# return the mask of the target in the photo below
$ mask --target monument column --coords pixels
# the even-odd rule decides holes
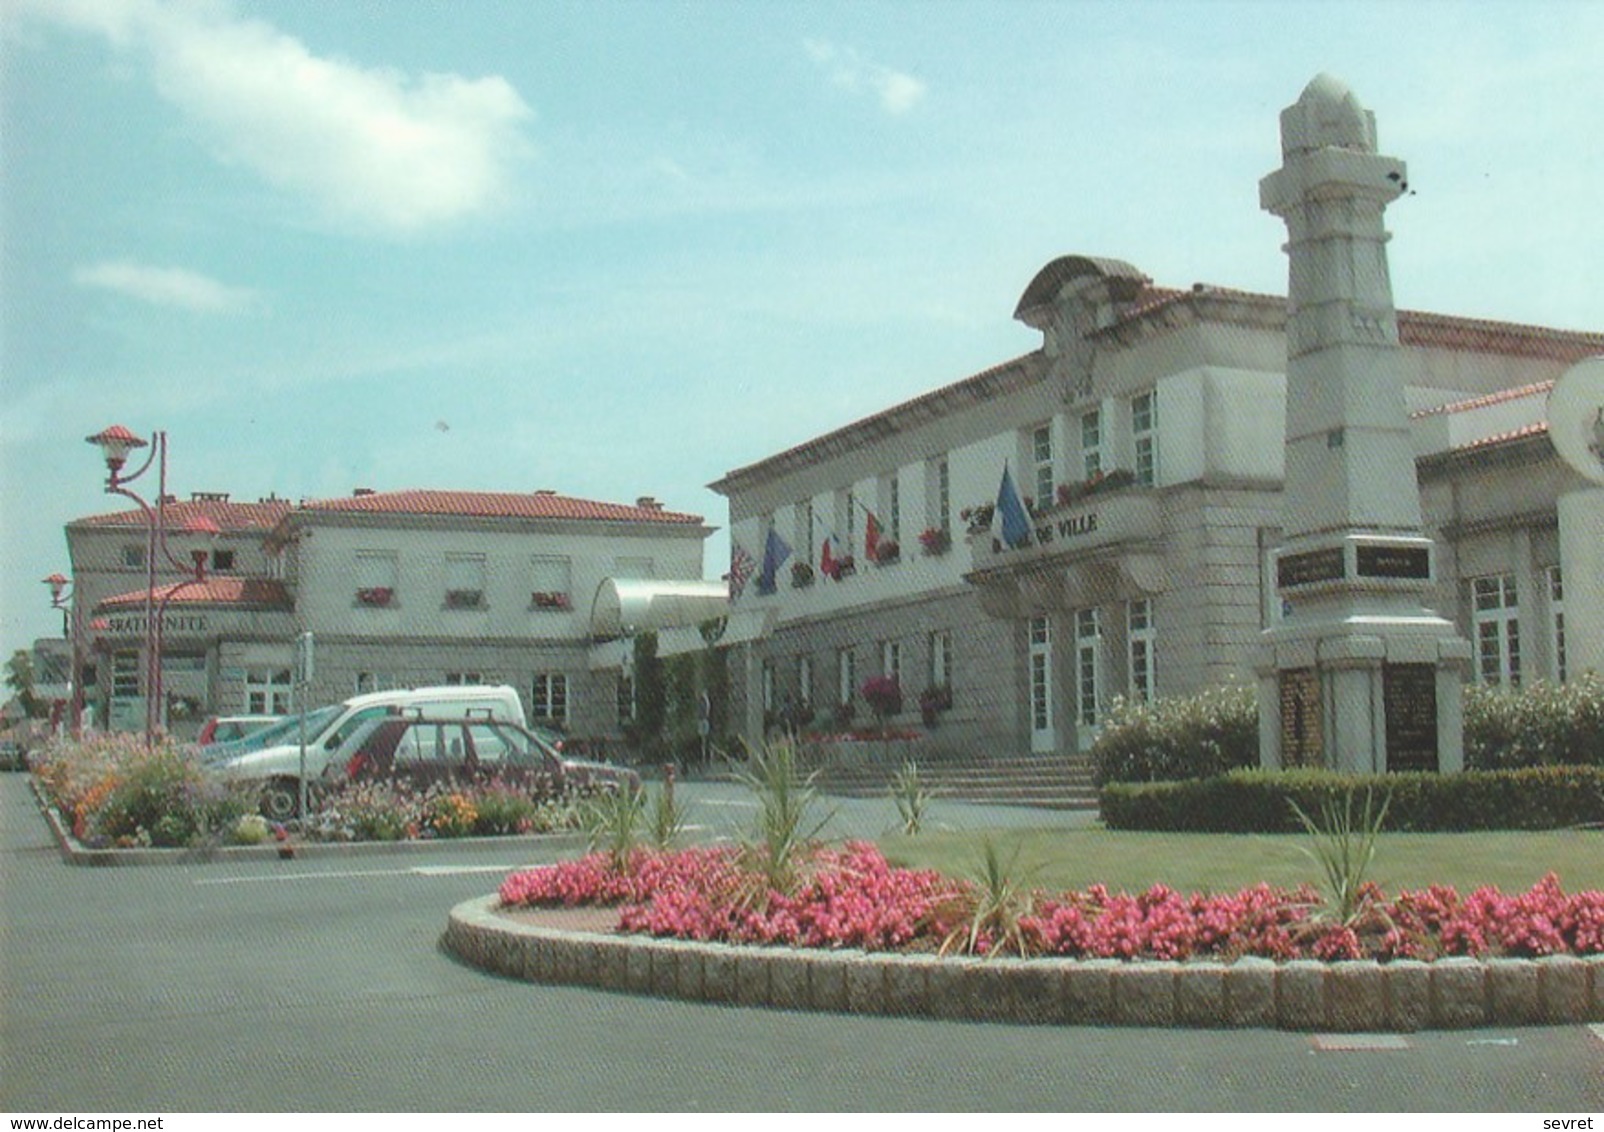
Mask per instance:
[[[1559,455],[1583,478],[1558,498],[1557,511],[1564,596],[1567,667],[1571,678],[1589,670],[1604,675],[1604,557],[1599,548],[1604,545],[1604,357],[1593,357],[1575,365],[1557,380],[1548,400],[1549,437]]]
[[[1276,555],[1276,586],[1292,613],[1266,634],[1258,667],[1262,761],[1266,766],[1311,765],[1359,773],[1392,769],[1458,769],[1462,764],[1459,687],[1471,650],[1449,622],[1423,606],[1436,569],[1433,542],[1424,534],[1385,246],[1384,208],[1408,188],[1404,163],[1376,153],[1374,118],[1342,83],[1322,73],[1281,116],[1283,166],[1261,181],[1261,206],[1286,221],[1289,265],[1283,542]]]

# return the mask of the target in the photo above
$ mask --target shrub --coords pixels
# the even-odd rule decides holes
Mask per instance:
[[[91,845],[180,847],[220,835],[254,807],[249,791],[224,784],[207,775],[194,751],[166,740],[147,748],[139,736],[117,734],[51,742],[34,765],[39,783],[79,840]]]
[[[1222,685],[1190,696],[1162,698],[1148,703],[1116,697],[1091,751],[1095,783],[1100,786],[1113,782],[1151,782],[1206,778],[1235,768],[1259,765],[1257,704],[1254,689],[1245,685]]]
[[[1562,764],[1604,767],[1604,678],[1590,671],[1565,684],[1535,682],[1513,691],[1481,685],[1466,686],[1463,703],[1465,760],[1468,768],[1491,770]]]
[[[1345,792],[1370,790],[1389,798],[1387,828],[1392,831],[1451,832],[1504,829],[1540,830],[1604,824],[1604,769],[1585,767],[1541,767],[1504,771],[1468,771],[1456,774],[1415,773],[1347,775],[1311,770],[1270,771],[1240,770],[1200,781],[1136,784],[1111,782],[1099,791],[1103,820],[1112,829],[1185,832],[1282,833],[1300,830],[1289,802],[1312,814],[1342,801]]]
[[[308,831],[312,837],[322,840],[349,841],[396,841],[418,836],[423,826],[422,800],[403,784],[381,780],[348,782],[322,798]]]
[[[460,790],[431,797],[425,807],[427,825],[440,838],[456,838],[470,836],[474,833],[479,814],[475,802]]]
[[[899,682],[894,676],[872,676],[863,683],[860,693],[875,715],[882,723],[890,717],[901,712],[903,705],[903,697]]]

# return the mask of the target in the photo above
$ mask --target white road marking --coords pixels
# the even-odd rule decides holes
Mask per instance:
[[[1604,1024],[1590,1024],[1589,1028],[1593,1034],[1600,1042],[1604,1042]]]
[[[1317,1034],[1310,1037],[1315,1050],[1323,1052],[1373,1051],[1391,1051],[1411,1048],[1406,1038],[1396,1034]]]
[[[1490,1038],[1488,1039],[1470,1039],[1465,1042],[1466,1046],[1518,1046],[1518,1038]]]
[[[193,881],[196,886],[331,879],[351,879],[390,876],[438,876],[485,873],[506,873],[537,866],[508,864],[453,866],[445,865],[423,866],[385,869],[287,873],[259,876],[210,878]]]

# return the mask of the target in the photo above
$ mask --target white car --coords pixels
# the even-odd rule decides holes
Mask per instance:
[[[305,714],[305,771],[308,783],[321,779],[341,745],[362,726],[388,716],[422,713],[434,717],[460,717],[476,716],[524,724],[526,717],[517,691],[509,686],[455,685],[370,693]],[[235,744],[221,744],[202,750],[209,770],[228,782],[261,782],[261,810],[272,821],[286,821],[299,816],[302,757],[300,716],[292,716]]]

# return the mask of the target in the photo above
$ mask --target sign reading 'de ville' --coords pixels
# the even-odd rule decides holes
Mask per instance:
[[[1058,539],[1071,539],[1096,533],[1098,529],[1098,512],[1087,512],[1062,518],[1053,523],[1035,527],[1034,533],[1037,544],[1046,544]]]

